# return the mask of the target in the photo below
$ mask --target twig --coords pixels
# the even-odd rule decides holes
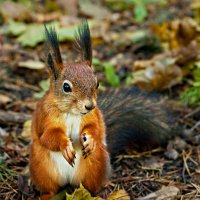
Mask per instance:
[[[37,87],[24,82],[20,80],[10,79],[12,78],[6,77],[2,77],[2,80],[12,83],[16,84],[16,85],[30,89],[37,92],[41,90]]]
[[[0,124],[5,124],[3,125],[12,124],[22,124],[26,121],[30,119],[31,119],[31,115],[26,114],[17,112],[9,111],[5,112],[7,111],[4,111],[0,110]]]
[[[199,112],[200,112],[200,107],[197,108],[191,112],[184,116],[184,118],[188,118],[194,115]]]
[[[183,160],[183,164],[184,162],[182,174],[184,181],[185,183],[185,169],[190,176],[191,176],[191,174],[188,166],[187,161],[190,156],[192,151],[190,150],[188,154],[187,155],[185,151],[184,150],[182,154]]]

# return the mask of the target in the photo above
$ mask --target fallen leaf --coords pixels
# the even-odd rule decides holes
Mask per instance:
[[[180,68],[176,63],[176,58],[171,57],[166,55],[167,54],[161,54],[159,55],[154,57],[151,60],[137,61],[134,63],[133,72],[133,83],[140,87],[149,91],[154,90],[165,89],[170,88],[178,83],[180,83],[182,79],[182,72]]]
[[[135,7],[134,12],[136,21],[139,22],[143,22],[143,21],[147,15],[147,10],[145,4],[144,5],[143,1],[137,1],[139,2],[135,1],[138,2],[134,4],[136,4]]]
[[[119,190],[114,192],[106,198],[108,199],[106,200],[130,200],[131,199],[127,192],[124,190]]]
[[[44,26],[41,24],[29,24],[31,25],[27,26],[26,30],[17,38],[17,41],[23,45],[24,46],[34,47],[39,43],[43,41],[44,41],[45,37],[44,32]]]
[[[12,101],[12,99],[6,95],[2,94],[0,94],[0,104],[6,104]]]
[[[22,134],[21,132],[22,137],[29,138],[31,135],[31,128],[32,120],[28,120],[24,122],[23,127]]]
[[[67,13],[68,13],[69,16],[76,16],[78,13],[79,3],[78,5],[79,1],[77,0],[57,0],[57,2],[62,10]]]
[[[200,23],[200,1],[198,0],[193,0],[191,6],[192,9],[194,10],[195,20],[196,21],[199,23]]]
[[[104,18],[110,14],[110,12],[104,7],[97,3],[94,3],[90,0],[80,0],[79,3],[81,13],[87,16],[93,17],[99,19],[100,19]]]
[[[26,30],[27,26],[25,23],[21,22],[13,21],[9,21],[7,25],[6,33],[10,34],[14,36],[17,36],[21,34]]]
[[[42,80],[39,84],[41,88],[41,91],[39,92],[34,93],[33,96],[34,98],[39,99],[43,97],[48,89],[49,89],[49,85],[50,83],[49,79],[45,80]]]
[[[144,197],[140,197],[136,199],[138,200],[172,200],[177,196],[180,191],[177,187],[173,186],[166,186],[168,187],[163,187],[159,190],[155,192],[151,193]]]
[[[183,47],[187,45],[193,40],[199,40],[200,32],[200,26],[194,19],[187,17],[183,19],[177,19],[170,22],[165,22],[161,25],[154,24],[151,28],[154,33],[164,42],[168,44],[169,48],[171,49]]]
[[[99,200],[99,197],[92,197],[90,193],[84,188],[82,184],[80,184],[80,187],[74,191],[74,193],[70,195],[71,194],[66,194],[66,200],[75,200],[73,199],[80,200]]]
[[[69,26],[71,27],[66,27],[60,28],[57,30],[59,37],[59,41],[73,41],[74,39],[75,31],[77,30],[77,26]]]
[[[194,174],[193,172],[191,179],[191,183],[196,184],[198,185],[200,182],[200,173],[195,172]]]
[[[149,158],[144,160],[143,162],[142,160],[142,169],[155,170],[162,170],[163,166],[164,166],[165,162],[164,160],[154,156],[154,157]]]
[[[4,129],[0,127],[0,137],[5,137],[9,135],[9,133],[4,130]],[[2,142],[1,139],[0,142]]]
[[[39,70],[40,70],[45,68],[45,64],[43,62],[32,60],[28,60],[26,61],[22,61],[18,63],[18,66],[21,67],[30,69]]]
[[[176,160],[178,158],[179,154],[175,149],[170,149],[165,152],[165,156],[170,159]]]
[[[105,70],[105,75],[107,80],[113,87],[117,87],[119,84],[120,80],[119,79],[119,75],[118,77],[115,71],[115,66],[112,64],[108,62],[104,62],[106,63],[103,63],[103,66]]]
[[[11,19],[20,20],[18,21],[30,20],[32,17],[32,15],[29,9],[22,4],[18,2],[8,1],[4,1],[0,6],[0,13],[3,17],[5,21],[9,21]]]
[[[66,190],[63,190],[60,192],[52,198],[50,199],[53,200],[62,200],[66,198]]]
[[[44,27],[42,24],[29,24],[26,28],[24,32],[17,38],[17,41],[23,45],[24,46],[34,47],[39,43],[44,41],[45,40]],[[74,40],[75,31],[77,30],[78,24],[76,25],[71,26],[67,27],[60,27],[57,21],[53,23],[49,23],[47,26],[54,26],[58,34],[59,41],[70,41]]]

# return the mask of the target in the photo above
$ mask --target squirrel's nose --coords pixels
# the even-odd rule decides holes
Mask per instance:
[[[90,110],[89,111],[93,109],[94,109],[95,106],[94,103],[91,102],[86,105],[85,106],[86,110]]]

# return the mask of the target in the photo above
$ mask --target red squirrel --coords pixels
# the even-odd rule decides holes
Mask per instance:
[[[85,20],[78,29],[75,44],[76,48],[81,56],[80,62],[64,63],[61,56],[58,38],[57,34],[54,28],[49,28],[45,27],[47,51],[46,52],[46,65],[47,63],[50,79],[50,87],[48,91],[38,104],[33,118],[32,127],[32,139],[30,159],[30,172],[33,183],[42,191],[41,199],[49,199],[58,192],[59,188],[69,184],[77,186],[82,183],[84,187],[92,193],[97,192],[100,188],[108,179],[111,171],[110,156],[119,152],[127,147],[143,146],[148,144],[159,145],[165,142],[171,136],[171,130],[169,127],[166,113],[161,107],[158,102],[152,102],[149,96],[136,89],[123,89],[115,92],[111,91],[105,94],[101,94],[98,103],[101,109],[97,106],[97,94],[98,82],[92,66],[92,48],[88,24]],[[105,133],[106,129],[107,126],[107,138]],[[102,110],[104,114],[103,118]]]

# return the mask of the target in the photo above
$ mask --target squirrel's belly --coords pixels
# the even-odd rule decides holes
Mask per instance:
[[[76,158],[74,161],[75,163],[73,168],[70,164],[69,166],[69,164],[63,156],[61,152],[55,152],[51,151],[50,154],[50,156],[57,170],[56,170],[58,174],[58,182],[60,186],[63,186],[69,183],[70,184],[75,185],[80,184],[81,180],[78,180],[78,178],[76,175],[77,170],[79,165],[82,154],[81,148],[80,150],[76,151]]]

